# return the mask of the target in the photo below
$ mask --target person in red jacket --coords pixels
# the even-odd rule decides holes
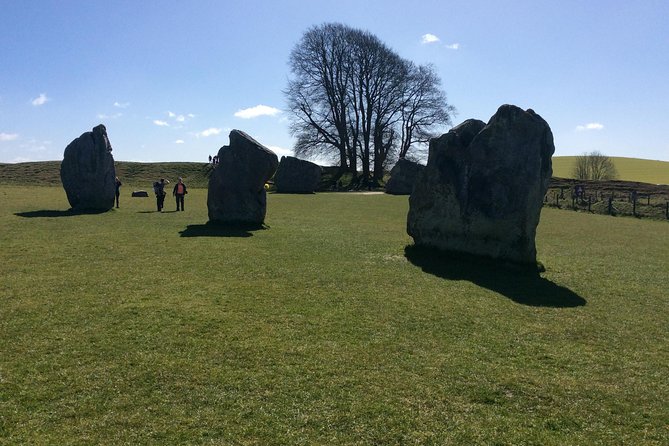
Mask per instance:
[[[176,198],[176,211],[184,211],[184,197],[187,192],[187,188],[183,181],[181,177],[179,177],[178,181],[175,185],[173,189],[173,194]]]

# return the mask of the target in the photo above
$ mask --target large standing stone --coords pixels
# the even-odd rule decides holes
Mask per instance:
[[[105,126],[101,124],[93,128],[91,132],[86,132],[74,140],[66,147],[60,171],[61,180],[69,202],[73,210],[82,211],[107,211],[113,207],[115,198],[115,173],[114,160],[111,153],[112,149],[107,134]]]
[[[531,109],[525,111],[513,105],[502,105],[487,124],[477,120],[468,120],[440,137],[430,141],[428,162],[410,197],[407,231],[413,237],[416,244],[522,263],[534,264],[536,260],[535,236],[543,200],[552,174],[553,135],[547,123]]]
[[[389,194],[398,195],[410,195],[417,180],[420,173],[424,170],[425,166],[415,162],[400,158],[390,172],[390,177],[385,186],[385,192]]]
[[[230,223],[237,223],[259,225],[263,223],[266,213],[266,197],[265,184],[272,176],[277,169],[278,161],[276,154],[256,141],[244,132],[237,130],[232,130],[229,136],[230,140],[229,146],[223,146],[218,153],[219,163],[212,172],[209,180],[207,201],[209,220],[213,222]]]
[[[322,168],[316,164],[308,161],[288,156],[282,156],[278,168],[274,177],[274,183],[278,192],[283,193],[314,193],[320,181],[322,173]]]

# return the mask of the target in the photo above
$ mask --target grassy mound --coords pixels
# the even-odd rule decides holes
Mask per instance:
[[[619,175],[618,180],[637,182],[656,184],[669,184],[669,162],[633,158],[617,157],[611,157]],[[557,177],[566,178],[572,178],[572,173],[575,163],[576,157],[572,156],[566,156],[562,157],[553,157],[553,175]]]
[[[61,187],[3,187],[0,217],[0,425],[1,444],[668,444],[669,392],[666,273],[669,269],[669,239],[665,222],[624,219],[544,209],[538,232],[538,254],[547,271],[539,277],[441,257],[412,249],[406,231],[407,197],[359,194],[269,195],[266,229],[218,228],[207,226],[206,190],[193,188],[186,199],[186,212],[153,212],[153,200],[121,196],[121,208],[103,214],[71,215]]]
[[[115,161],[116,173],[126,187],[131,187],[149,190],[153,182],[161,178],[166,178],[173,182],[179,177],[183,177],[185,182],[191,187],[206,187],[212,166],[207,163],[179,162],[151,163],[143,163]],[[60,161],[47,161],[45,162],[34,162],[10,164],[0,164],[0,184],[40,186],[61,185],[60,174]]]

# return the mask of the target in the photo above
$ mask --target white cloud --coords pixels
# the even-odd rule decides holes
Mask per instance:
[[[458,50],[460,46],[460,44],[458,43],[452,43],[454,44],[445,45],[445,46],[447,49]]]
[[[10,134],[6,133],[0,133],[0,141],[12,141],[18,139],[19,135],[14,133]]]
[[[271,150],[280,158],[283,156],[294,156],[294,152],[290,149],[286,149],[278,146],[266,146]]]
[[[600,123],[594,122],[596,123],[589,123],[585,125],[578,125],[576,128],[577,131],[596,130],[602,130],[605,126]]]
[[[114,102],[113,106],[115,107],[124,109],[128,107],[130,104],[129,102],[121,103],[117,101],[118,102]]]
[[[33,161],[32,159],[18,156],[20,157],[16,157],[10,162],[13,163],[18,163],[29,162]]]
[[[257,106],[245,109],[239,110],[233,116],[245,119],[250,119],[255,118],[261,116],[274,116],[282,112],[276,108],[264,105],[257,105]]]
[[[185,143],[184,140],[178,139],[180,140],[177,140],[173,143],[178,144],[183,144]]]
[[[435,35],[431,34],[427,33],[429,34],[424,34],[421,39],[421,44],[429,44],[438,42],[441,40]]]
[[[196,116],[191,113],[187,114],[177,114],[171,111],[167,112],[168,117],[174,119],[175,121],[183,123],[188,119],[186,118],[192,118]]]
[[[164,126],[169,126],[169,123],[165,122],[166,121],[157,120],[153,120],[153,122],[155,125],[163,127]]]
[[[214,128],[212,127],[200,132],[195,135],[198,137],[207,137],[220,134],[222,132],[222,128]]]
[[[103,114],[99,114],[96,116],[100,119],[116,119],[124,115],[121,113],[116,113],[111,115]]]
[[[46,96],[46,94],[42,93],[36,98],[31,101],[32,105],[35,106],[39,106],[43,105],[51,99]]]

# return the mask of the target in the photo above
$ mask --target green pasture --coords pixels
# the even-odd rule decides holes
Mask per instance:
[[[441,256],[412,248],[406,232],[407,197],[362,194],[268,195],[267,229],[207,227],[206,190],[193,188],[186,198],[186,211],[177,213],[169,196],[163,213],[154,212],[153,198],[129,198],[130,185],[124,186],[120,209],[100,214],[72,215],[61,187],[2,186],[0,198],[0,444],[72,444],[333,445],[478,444],[501,445],[669,445],[669,223],[543,209],[537,240],[539,258],[548,270],[539,277],[474,261]]]
[[[618,172],[618,180],[641,182],[656,184],[669,184],[669,162],[643,159],[619,157],[611,157]],[[576,158],[575,156],[559,156],[552,158],[553,166],[553,175],[557,177],[566,178],[573,178],[573,170]]]

